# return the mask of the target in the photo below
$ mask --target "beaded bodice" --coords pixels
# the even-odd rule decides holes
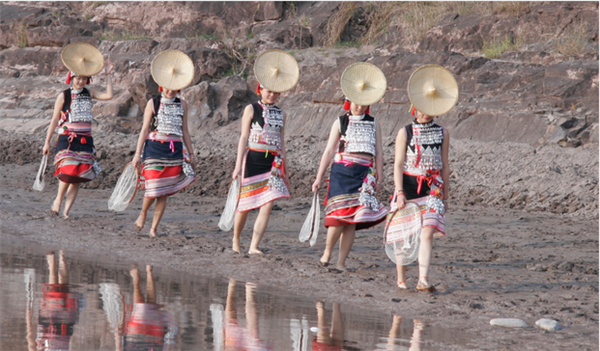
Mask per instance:
[[[360,116],[347,115],[347,128],[344,129],[345,120],[344,119],[345,116],[340,117],[340,126],[342,135],[341,140],[345,143],[344,148],[344,152],[349,153],[365,153],[376,157],[376,127],[374,118],[368,115],[364,114]]]
[[[283,114],[282,110],[273,104],[268,105],[258,102],[253,104],[254,116],[251,125],[249,137],[249,142],[248,146],[251,148],[263,148],[271,150],[280,151],[281,149],[281,129],[284,125],[283,120]]]
[[[429,170],[440,170],[443,168],[442,153],[442,145],[444,137],[444,133],[443,128],[432,121],[425,124],[420,124],[415,121],[410,125],[405,126],[405,130],[407,135],[407,145],[406,156],[404,164],[404,171],[411,173],[421,174]]]
[[[81,89],[70,89],[71,98],[70,105],[70,109],[68,113],[68,119],[69,123],[87,123],[91,124],[93,119],[92,112],[92,102],[90,92],[85,88]]]
[[[178,98],[170,98],[161,97],[160,104],[157,115],[157,131],[161,134],[182,136],[183,135],[182,131],[183,117],[184,112],[181,100]]]

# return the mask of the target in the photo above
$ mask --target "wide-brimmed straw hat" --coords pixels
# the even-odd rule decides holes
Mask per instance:
[[[297,83],[299,79],[299,68],[296,59],[290,54],[281,50],[269,50],[260,54],[256,59],[254,65],[254,73],[256,78],[262,86],[274,92],[284,92],[293,88]]]
[[[99,73],[104,68],[104,58],[98,49],[88,43],[78,42],[67,45],[61,52],[61,58],[64,65],[71,71],[80,76],[90,77]]]
[[[195,69],[192,59],[184,53],[178,50],[167,50],[158,54],[153,60],[151,64],[151,74],[155,82],[160,86],[167,89],[176,91],[184,88],[191,84],[194,76]]]
[[[412,73],[408,82],[408,95],[411,102],[416,109],[429,116],[440,116],[450,111],[457,104],[459,93],[459,89],[456,80],[450,71],[441,66],[432,64],[422,66]]]
[[[362,106],[369,106],[381,100],[385,93],[387,86],[387,81],[383,72],[376,66],[372,64],[364,62],[358,62],[347,67],[342,74],[341,79],[341,87],[344,94],[348,100]]]

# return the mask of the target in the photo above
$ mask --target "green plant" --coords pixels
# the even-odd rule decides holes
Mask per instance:
[[[357,48],[360,47],[361,43],[361,42],[357,40],[352,40],[354,41],[339,41],[335,43],[334,47],[337,48],[348,48],[353,47]],[[340,54],[342,52],[335,52],[336,55]]]
[[[340,37],[344,30],[346,26],[356,11],[356,7],[354,2],[342,2],[340,6],[338,11],[333,14],[328,21],[326,25],[325,31],[327,35],[327,39],[324,46],[333,46],[339,41]]]
[[[135,34],[130,32],[115,33],[114,31],[105,31],[101,33],[96,37],[100,40],[119,41],[128,40],[132,40],[151,39],[151,37],[146,35]]]
[[[89,13],[87,13],[83,16],[84,20],[88,21],[89,20],[93,17],[93,15]]]
[[[554,51],[564,55],[579,55],[584,53],[586,49],[588,42],[589,36],[587,32],[587,28],[586,24],[581,22],[573,25],[568,28],[558,39],[554,41],[553,48]]]
[[[254,36],[254,35],[253,31],[250,31],[250,32],[246,34],[246,38],[248,39],[252,39]]]
[[[311,22],[311,21],[310,17],[306,16],[306,14],[302,14],[298,20],[298,22],[301,26],[305,28],[309,26]]]
[[[489,58],[498,58],[503,52],[508,51],[513,51],[519,49],[522,45],[522,40],[517,36],[516,38],[508,34],[502,37],[497,37],[493,38],[489,41],[484,39],[484,43],[482,49],[485,56]]]
[[[22,48],[28,46],[28,42],[26,30],[26,24],[22,22],[19,26],[17,30],[17,38],[18,46]]]

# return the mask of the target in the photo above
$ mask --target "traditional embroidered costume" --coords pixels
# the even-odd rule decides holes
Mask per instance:
[[[444,218],[445,208],[443,201],[443,181],[440,173],[444,165],[442,161],[442,145],[444,138],[444,129],[433,122],[422,124],[415,122],[404,127],[407,143],[403,174],[403,190],[407,200],[418,204],[422,212],[422,227],[434,227],[437,231],[436,236],[445,236],[445,222]],[[392,213],[396,208],[395,198],[392,202]],[[389,230],[393,231],[394,223],[391,223]]]
[[[61,112],[61,116],[58,125],[58,134],[55,159],[56,170],[54,174],[61,181],[67,183],[78,183],[91,181],[100,173],[101,169],[96,161],[93,139],[91,134],[92,120],[92,105],[91,96],[87,88],[77,90],[68,89],[63,92],[65,101]]]
[[[242,212],[254,209],[279,198],[289,198],[290,196],[287,186],[284,180],[284,161],[281,156],[281,135],[280,131],[283,126],[283,111],[275,105],[267,105],[260,102],[252,103],[254,114],[252,121],[248,142],[242,166],[243,171],[241,185],[239,203],[236,211]]]
[[[375,120],[371,115],[351,116],[347,114],[339,118],[341,139],[338,144],[338,149],[331,167],[326,207],[325,227],[334,226],[344,226],[350,224],[356,224],[356,230],[369,228],[383,221],[388,211],[375,197],[376,173],[374,162],[376,154],[376,129]]]
[[[144,198],[155,198],[172,195],[187,187],[195,181],[195,175],[190,162],[190,157],[182,140],[183,134],[182,130],[184,110],[180,99],[176,97],[170,99],[156,95],[153,99],[154,116],[152,124],[145,143],[141,176],[145,191]]]

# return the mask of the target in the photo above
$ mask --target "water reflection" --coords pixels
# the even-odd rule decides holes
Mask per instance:
[[[27,329],[27,342],[29,351],[40,350],[68,350],[75,325],[78,321],[80,309],[83,305],[83,294],[70,292],[69,278],[68,271],[63,250],[59,251],[58,270],[57,269],[55,253],[51,252],[46,255],[48,270],[48,283],[42,285],[42,297],[40,302],[37,333],[34,333],[33,302],[33,283],[35,271],[27,269],[25,276],[27,295],[26,323]]]
[[[161,305],[157,304],[155,282],[152,265],[146,265],[146,299],[140,287],[140,273],[136,264],[130,270],[133,288],[133,304],[127,305],[119,286],[115,283],[101,283],[99,290],[103,304],[103,309],[114,334],[116,350],[170,350],[169,345],[175,344],[174,340],[178,330],[171,314],[163,310]]]
[[[147,265],[131,266],[130,262],[120,262],[114,259],[91,261],[90,257],[62,251],[46,254],[48,249],[34,245],[9,242],[0,234],[0,350],[180,350],[292,350],[296,351],[327,350],[405,350],[448,349],[448,345],[462,342],[460,335],[451,331],[427,326],[420,322],[363,310],[356,306],[327,302],[316,302],[288,292],[239,281],[206,279]]]

